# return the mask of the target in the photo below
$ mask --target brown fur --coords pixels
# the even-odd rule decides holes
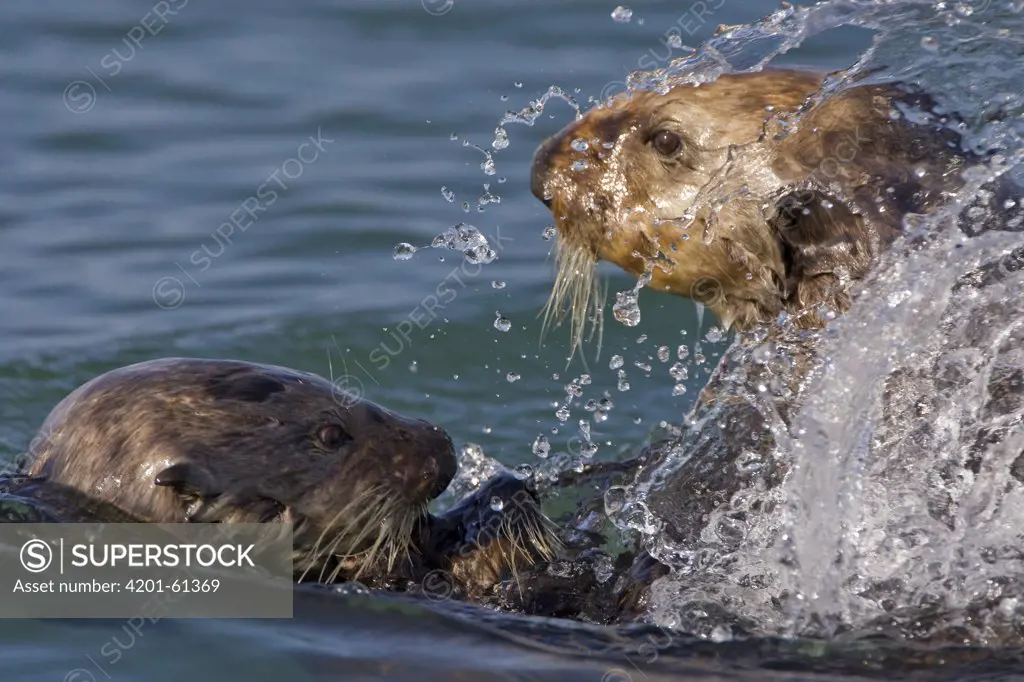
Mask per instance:
[[[577,307],[585,304],[595,261],[606,260],[637,276],[649,273],[649,287],[693,298],[706,304],[726,325],[744,329],[787,312],[806,325],[820,325],[823,305],[837,312],[849,307],[845,284],[864,275],[880,251],[900,233],[903,215],[927,210],[956,185],[963,157],[951,148],[956,135],[938,125],[914,124],[897,112],[897,105],[928,106],[928,100],[889,86],[856,86],[816,104],[813,100],[824,75],[789,69],[724,76],[711,84],[677,86],[665,95],[642,90],[594,109],[543,143],[534,156],[532,190],[551,207],[558,228],[560,271],[553,302],[560,305],[566,291],[573,295],[574,323],[583,319]],[[662,130],[676,135],[681,142],[678,152],[666,155],[655,150],[654,140]],[[579,272],[564,273],[567,264]]]
[[[169,358],[125,367],[97,377],[70,394],[52,410],[31,447],[26,473],[5,481],[17,501],[27,504],[24,518],[52,522],[146,522],[291,523],[295,529],[296,579],[335,582],[357,579],[373,587],[400,588],[423,581],[423,592],[437,587],[425,579],[442,570],[463,596],[478,596],[526,566],[550,557],[560,541],[525,483],[509,475],[498,475],[440,517],[426,513],[426,504],[448,486],[456,467],[450,439],[443,430],[424,421],[407,419],[369,401],[345,393],[323,378],[285,368],[236,361]],[[345,436],[329,445],[319,436],[324,426],[338,427]]]
[[[328,517],[342,499],[353,497],[361,488],[383,483],[414,504],[423,504],[443,490],[455,468],[450,440],[443,430],[428,423],[406,419],[368,401],[339,398],[339,391],[324,378],[278,367],[233,361],[171,358],[146,362],[111,371],[83,385],[58,404],[45,421],[29,473],[90,493],[151,522],[182,521],[184,512],[178,487],[153,484],[158,475],[175,465],[192,466],[192,479],[186,483],[199,497],[252,489],[312,517]],[[327,424],[339,426],[349,438],[333,449],[317,441],[317,430]]]
[[[109,372],[78,388],[57,405],[45,421],[30,453],[29,474],[111,505],[145,522],[219,521],[232,522],[301,521],[301,535],[310,559],[328,555],[356,556],[372,548],[368,556],[375,557],[381,538],[397,546],[381,549],[404,551],[415,523],[426,517],[426,504],[445,489],[457,469],[451,442],[445,431],[424,421],[407,419],[373,403],[345,393],[321,377],[280,367],[234,361],[170,358],[141,363]]]

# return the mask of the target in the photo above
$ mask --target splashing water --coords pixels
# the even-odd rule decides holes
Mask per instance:
[[[762,330],[739,336],[706,389],[722,402],[701,405],[685,419],[676,441],[658,451],[637,482],[607,491],[605,512],[618,527],[641,536],[645,549],[673,570],[652,587],[649,618],[658,624],[701,633],[717,642],[732,636],[735,623],[754,634],[830,634],[852,628],[870,632],[886,627],[923,637],[944,633],[956,642],[988,642],[1013,633],[1022,638],[1024,575],[1024,406],[999,395],[1000,386],[1024,381],[1022,280],[1020,264],[998,269],[1005,280],[985,288],[959,287],[970,268],[1004,258],[1024,240],[1008,232],[964,241],[953,227],[953,210],[927,217],[908,216],[907,235],[926,240],[902,256],[885,258],[853,309],[821,332],[800,331],[785,323],[775,337]],[[784,7],[755,25],[722,29],[703,47],[657,71],[629,75],[627,89],[663,92],[678,85],[708,82],[724,73],[759,70],[813,36],[845,25],[874,31],[875,43],[851,68],[831,76],[815,98],[826,99],[850,83],[910,82],[936,97],[941,110],[958,112],[965,149],[1002,152],[983,174],[1020,172],[1024,114],[1019,85],[1024,16],[1015,2],[937,3],[932,0],[827,0],[809,8]],[[574,99],[554,86],[520,112],[508,111],[496,129],[493,150],[508,147],[507,123],[533,124],[551,97],[563,99],[581,115]],[[713,210],[702,239],[715,239],[714,215],[737,191],[726,172],[710,181],[697,199]],[[640,320],[638,287],[619,294],[613,313],[627,327]],[[698,330],[692,353],[680,344],[676,357],[701,366],[704,307],[697,303]],[[623,359],[616,355],[608,366],[618,375],[618,391],[630,390]],[[542,458],[547,472],[572,466],[568,457]],[[560,424],[569,420],[572,395],[555,410]],[[984,182],[980,174],[959,195],[965,202]],[[721,405],[738,400],[750,410],[723,412]],[[1022,231],[1024,220],[1008,217],[1007,228]],[[721,332],[712,326],[704,340],[715,344]],[[673,365],[669,373],[685,377],[686,367]]]
[[[433,239],[428,248],[443,248],[462,252],[467,261],[472,264],[488,264],[494,262],[498,257],[496,251],[492,249],[486,237],[474,226],[464,223],[458,223]],[[417,247],[409,243],[403,242],[394,246],[393,259],[402,261],[411,259],[416,252],[426,247]]]
[[[955,224],[961,205],[907,222],[916,245],[896,247],[860,287],[856,305],[822,331],[799,330],[784,323],[778,333],[760,330],[740,335],[707,388],[719,401],[700,405],[687,419],[682,437],[659,451],[637,482],[606,495],[606,512],[619,527],[640,534],[649,553],[673,569],[652,588],[650,618],[658,624],[726,638],[736,622],[754,633],[832,635],[841,630],[894,628],[901,633],[979,643],[1022,638],[1024,572],[1024,290],[1022,221],[1009,201],[1003,230],[965,239]],[[984,182],[999,174],[1020,174],[1024,150],[1024,105],[1018,88],[1024,19],[1005,3],[975,3],[970,13],[951,3],[845,0],[780,10],[756,25],[724,31],[698,52],[653,73],[631,75],[629,87],[657,90],[712,79],[725,72],[758,70],[808,38],[840,25],[875,30],[874,46],[848,71],[834,76],[818,96],[827,97],[855,77],[861,82],[911,81],[937,97],[944,111],[956,111],[967,122],[958,128],[968,148],[999,151],[989,167],[969,170],[960,203],[969,203]],[[725,185],[708,188],[707,202],[724,201]],[[993,218],[972,207],[962,215],[977,223]],[[721,338],[713,327],[706,340]]]

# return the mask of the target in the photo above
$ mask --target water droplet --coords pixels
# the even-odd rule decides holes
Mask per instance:
[[[682,395],[686,393],[686,388],[684,384],[677,384],[673,386],[672,392],[672,396],[677,396]]]
[[[488,426],[490,425],[487,425],[483,426],[482,431],[485,434],[490,434],[492,431],[492,427]]]
[[[411,244],[403,242],[396,245],[394,248],[393,258],[396,260],[409,260],[418,249]]]
[[[716,343],[722,340],[724,335],[721,329],[713,325],[708,331],[705,337],[705,340],[710,343]]]
[[[642,361],[637,361],[633,364],[637,367],[643,371],[648,373],[652,370],[652,366],[650,364],[641,362]]]
[[[629,501],[622,507],[622,518],[626,526],[639,531],[644,534],[650,534],[656,530],[650,513],[645,504],[641,502]]]
[[[688,346],[684,345],[680,345],[677,349],[677,357],[681,360],[685,360],[689,355],[689,350]]]
[[[457,134],[455,133],[451,133],[450,135],[450,139],[451,141],[455,141],[459,139]]]
[[[621,511],[625,504],[627,497],[627,492],[625,488],[620,486],[614,486],[608,488],[605,493],[604,500],[606,514],[610,516],[614,515]]]
[[[565,386],[565,391],[567,396],[574,397],[579,397],[583,395],[583,390],[580,385],[578,381],[574,380]]]
[[[592,377],[588,374],[582,374],[579,378],[580,385],[590,385],[592,382]]]
[[[620,23],[627,23],[631,20],[633,13],[631,9],[620,5],[615,8],[611,14],[613,20]]]
[[[495,496],[491,498],[489,506],[493,510],[497,512],[501,512],[504,507],[504,501],[499,497]]]
[[[624,370],[618,370],[618,380],[617,387],[620,392],[624,392],[630,390],[630,385],[626,377],[626,374]]]
[[[485,236],[475,227],[466,223],[459,223],[454,226],[446,229],[442,234],[436,236],[431,243],[432,248],[445,248],[462,252],[469,262],[473,264],[486,264],[495,261],[498,256],[490,247]]]
[[[479,197],[478,202],[479,208],[490,204],[501,204],[501,197],[490,192],[490,185],[485,183],[483,186],[485,192]]]
[[[624,358],[620,355],[614,355],[610,360],[609,364],[609,368],[615,370],[620,369],[624,364]]]
[[[647,339],[648,338],[646,334],[641,334],[636,340],[636,344],[640,344],[646,341]]]
[[[467,261],[471,264],[488,264],[496,260],[497,254],[486,244],[481,246],[471,247],[464,252]]]
[[[513,470],[513,475],[520,480],[526,480],[532,477],[533,473],[533,467],[528,464],[519,464]]]
[[[453,203],[455,198],[455,192],[451,190],[444,186],[442,186],[441,191],[442,195],[449,203]]]
[[[417,373],[418,371],[418,365],[416,361],[412,361],[409,366],[408,370],[412,373]]]
[[[551,446],[549,441],[545,435],[541,434],[535,440],[532,446],[532,451],[535,456],[543,459],[549,457]]]
[[[550,240],[555,237],[556,233],[556,228],[553,226],[547,226],[543,231],[542,235],[544,240]]]
[[[509,146],[509,139],[506,131],[503,127],[499,126],[495,129],[495,136],[492,142],[492,148],[495,150],[503,150]]]
[[[575,151],[582,152],[588,150],[589,145],[587,141],[581,138],[576,138],[571,142],[571,146]]]
[[[518,89],[523,87],[523,83],[518,81],[514,83],[514,87]]]
[[[517,373],[513,372],[509,372],[506,377],[506,378],[509,383],[513,383],[519,380],[522,377]]]
[[[669,373],[672,378],[678,382],[685,381],[688,377],[688,369],[681,362],[677,362],[670,368]]]
[[[638,325],[641,319],[640,311],[637,302],[637,294],[633,291],[621,292],[616,294],[616,302],[613,306],[613,314],[616,320],[625,325],[630,327]]]
[[[506,282],[502,281],[495,280],[491,282],[492,288],[500,290],[500,289],[504,289],[506,286]]]
[[[663,363],[667,362],[670,358],[670,348],[667,346],[662,346],[658,348],[657,353],[658,360]]]
[[[494,322],[494,328],[502,332],[508,332],[511,327],[511,321],[507,318],[503,317],[500,312],[496,312],[496,318]]]
[[[570,418],[570,413],[569,406],[567,404],[560,406],[556,412],[556,417],[560,423],[564,423]]]

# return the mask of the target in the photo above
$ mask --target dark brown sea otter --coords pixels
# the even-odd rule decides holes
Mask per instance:
[[[331,582],[357,579],[377,587],[418,580],[429,570],[444,570],[456,576],[453,585],[468,592],[485,589],[547,553],[550,532],[531,492],[521,482],[506,476],[490,482],[447,517],[427,514],[427,504],[446,488],[457,470],[451,441],[444,430],[425,421],[406,418],[368,400],[349,394],[322,377],[281,367],[229,360],[166,358],[128,366],[103,374],[72,392],[53,409],[33,442],[24,476],[8,481],[13,498],[30,502],[50,521],[210,522],[289,522],[294,524],[298,578]],[[504,516],[488,506],[495,500],[509,502]]]

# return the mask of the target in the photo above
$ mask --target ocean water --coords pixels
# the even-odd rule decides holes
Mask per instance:
[[[668,401],[673,381],[655,351],[702,338],[691,302],[646,295],[643,321],[633,329],[609,321],[598,361],[596,343],[588,347],[588,363],[567,365],[567,333],[558,329],[542,339],[540,314],[553,278],[548,212],[529,192],[529,158],[540,140],[572,119],[572,107],[554,101],[534,127],[509,126],[510,147],[494,155],[494,176],[480,169],[485,156],[465,142],[489,149],[499,118],[557,85],[574,94],[581,105],[640,66],[684,53],[662,43],[681,17],[695,47],[718,25],[752,21],[773,8],[770,3],[728,3],[698,23],[679,2],[638,3],[628,24],[612,20],[613,4],[550,2],[457,3],[441,16],[415,2],[204,2],[177,0],[160,20],[151,3],[105,0],[82,6],[59,2],[12,3],[0,10],[2,65],[0,152],[7,171],[0,187],[0,320],[0,439],[6,455],[21,451],[56,399],[95,374],[136,360],[169,355],[228,357],[283,364],[326,375],[346,361],[352,385],[376,401],[445,425],[458,443],[475,442],[500,461],[529,461],[533,439],[542,432],[564,448],[577,430],[559,424],[552,406],[570,379],[590,369],[594,397],[611,390],[616,408],[594,434],[614,447],[631,447],[662,419],[679,419],[703,380],[695,374],[687,394]],[[478,227],[498,251],[498,260],[481,268],[465,264],[458,251],[429,249],[403,262],[392,258],[396,243],[423,245],[461,221]],[[828,67],[848,66],[867,41],[854,33],[802,49],[802,63]],[[619,393],[608,359],[623,354],[631,390]],[[430,314],[420,304],[445,285],[455,298]],[[629,278],[609,268],[612,292],[630,287]],[[241,205],[256,194],[262,211],[249,215]],[[507,333],[494,328],[498,311],[512,323]],[[501,202],[479,205],[487,184]],[[634,362],[650,363],[650,381]]]
[[[553,99],[534,126],[509,125],[509,147],[491,152],[497,121],[559,85],[584,109],[590,99],[620,88],[628,71],[660,67],[686,53],[670,37],[696,48],[721,24],[748,23],[778,8],[776,2],[727,0],[630,2],[630,21],[614,20],[615,2],[412,0],[270,2],[266,0],[95,0],[87,4],[41,0],[0,6],[0,280],[0,460],[21,453],[50,408],[71,389],[105,370],[149,358],[175,355],[246,359],[341,377],[373,400],[444,426],[459,446],[474,442],[503,464],[531,463],[533,439],[544,433],[556,449],[572,450],[583,400],[563,424],[554,413],[570,379],[591,375],[584,400],[609,395],[616,407],[593,431],[602,458],[638,446],[662,420],[678,421],[691,405],[725,343],[706,339],[715,322],[686,300],[642,292],[640,325],[626,328],[607,314],[603,343],[569,362],[564,328],[542,337],[540,314],[553,280],[549,213],[529,192],[529,161],[536,144],[572,119],[574,107]],[[299,595],[295,622],[160,621],[131,640],[120,622],[0,622],[0,673],[6,681],[56,680],[303,679],[662,679],[740,674],[741,667],[682,657],[638,664],[635,645],[621,645],[601,661],[536,644],[560,635],[512,638],[510,622],[483,628],[483,616],[440,615],[420,606],[388,609],[389,600]],[[850,66],[871,43],[868,30],[841,28],[811,38],[773,62],[836,69]],[[426,247],[403,261],[393,256],[400,242],[422,247],[459,222],[476,226],[499,255],[492,264],[468,265],[459,251]],[[701,347],[708,359],[679,396],[658,350]],[[630,388],[622,391],[608,360],[623,355]],[[112,665],[98,652],[115,636],[125,655]],[[610,293],[632,287],[630,278],[606,267]],[[423,312],[441,286],[454,293],[441,308]],[[767,667],[751,679],[775,679]]]

